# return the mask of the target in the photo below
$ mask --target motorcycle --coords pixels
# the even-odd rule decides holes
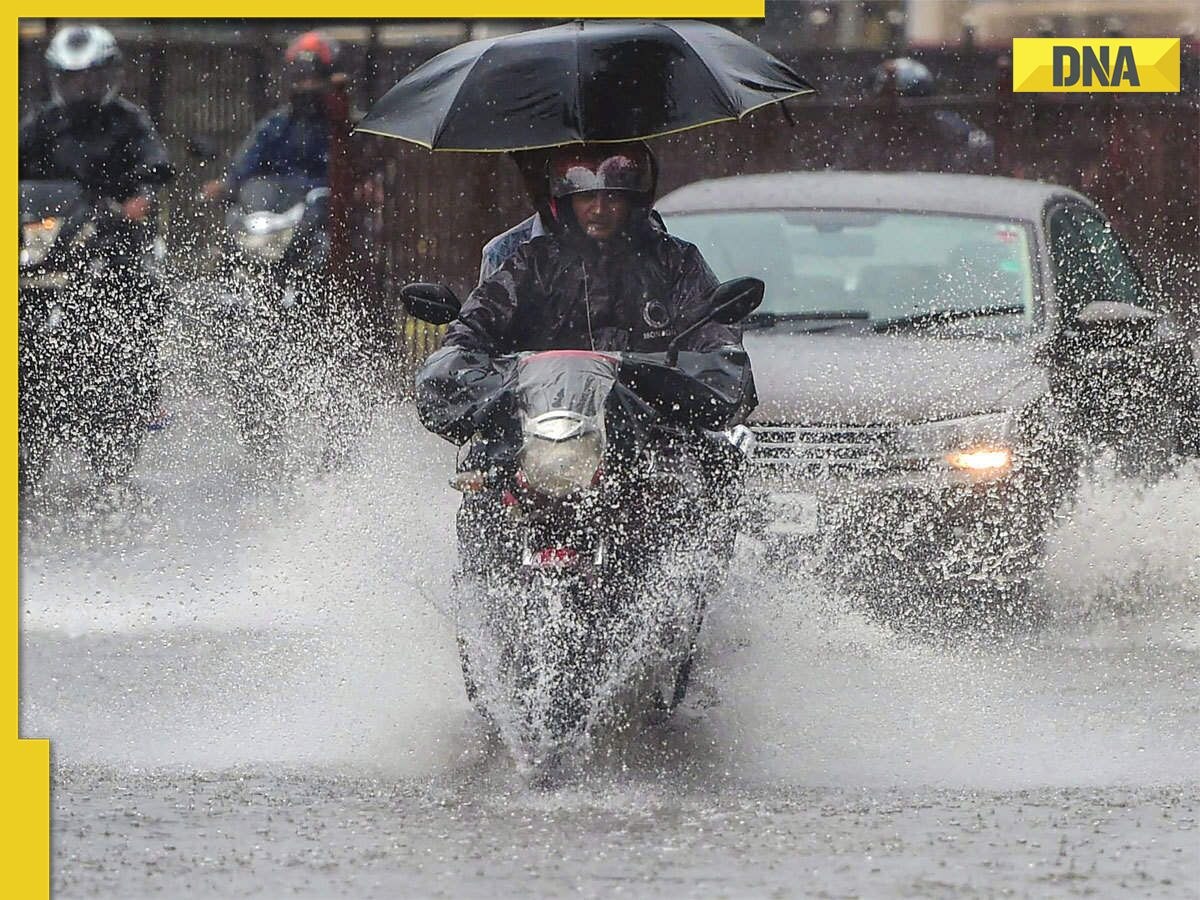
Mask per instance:
[[[19,483],[23,489],[37,484],[55,448],[74,444],[82,447],[95,473],[107,484],[125,479],[135,463],[145,434],[153,421],[159,389],[157,331],[163,302],[158,270],[164,250],[148,225],[129,222],[114,201],[89,196],[78,183],[68,180],[22,180],[19,186]]]
[[[245,444],[257,455],[268,455],[276,450],[290,406],[296,405],[297,373],[303,366],[309,346],[312,309],[329,254],[325,223],[328,188],[312,188],[303,178],[266,176],[247,179],[227,211],[223,255],[226,275],[217,296],[224,374],[236,426]]]
[[[459,561],[455,590],[460,654],[467,695],[508,745],[539,771],[554,767],[571,748],[587,742],[594,726],[624,709],[668,716],[685,697],[707,596],[717,587],[732,555],[743,466],[754,444],[749,428],[729,423],[743,416],[754,401],[749,359],[740,347],[700,353],[675,349],[691,327],[662,354],[557,350],[492,357],[448,346],[432,355],[416,379],[416,402],[425,427],[467,447],[451,485],[465,495],[458,515]],[[762,302],[763,284],[756,279],[738,279],[718,287],[705,322],[738,322]],[[401,295],[410,314],[436,325],[456,318],[459,303],[447,289],[434,285],[408,285]]]
[[[313,401],[326,406],[326,467],[332,467],[349,452],[349,438],[361,432],[366,412],[355,381],[366,380],[362,317],[332,295],[329,285],[328,187],[312,187],[308,180],[298,176],[266,176],[247,179],[226,215],[225,260],[229,262],[220,311],[225,373],[236,424],[245,444],[259,457],[277,453],[289,415]]]

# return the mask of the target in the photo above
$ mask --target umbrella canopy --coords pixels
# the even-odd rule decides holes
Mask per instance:
[[[548,147],[579,142],[615,142],[659,136],[708,124],[738,119],[759,106],[814,92],[814,88],[781,61],[722,27],[694,21],[612,21],[575,22],[463,44],[441,53],[403,78],[372,108],[356,130],[402,139],[436,150],[505,151]]]

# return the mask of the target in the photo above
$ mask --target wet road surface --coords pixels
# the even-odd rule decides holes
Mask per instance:
[[[200,406],[148,444],[138,472],[138,494],[107,505],[85,495],[65,469],[52,497],[24,511],[22,734],[52,739],[53,886],[57,897],[402,896],[1196,896],[1200,891],[1200,465],[1148,487],[1122,483],[1101,470],[1053,538],[1046,576],[1053,620],[1036,635],[935,642],[899,634],[804,580],[771,571],[748,543],[707,624],[693,693],[670,725],[604,739],[571,784],[552,793],[529,789],[502,749],[488,744],[462,693],[451,625],[437,609],[452,565],[452,453],[397,408],[381,415],[357,468],[317,478],[302,452],[281,472],[258,472],[213,411]]]

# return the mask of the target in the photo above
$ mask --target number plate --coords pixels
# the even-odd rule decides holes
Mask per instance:
[[[768,531],[779,534],[815,534],[819,529],[819,503],[817,495],[800,493],[771,494],[771,508],[774,520],[768,525]]]

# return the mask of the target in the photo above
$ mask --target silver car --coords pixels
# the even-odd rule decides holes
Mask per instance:
[[[752,480],[758,493],[757,531],[775,558],[817,566],[888,607],[923,607],[1020,606],[1039,567],[1047,526],[1073,490],[1081,458],[1110,446],[1128,471],[1160,472],[1194,442],[1198,389],[1194,356],[1100,211],[1083,195],[1061,186],[988,176],[815,172],[736,177],[695,183],[671,193],[657,205],[671,232],[698,245],[719,278],[755,274],[768,284],[765,302],[747,322],[745,342],[754,366],[761,402],[750,423],[757,438]]]

